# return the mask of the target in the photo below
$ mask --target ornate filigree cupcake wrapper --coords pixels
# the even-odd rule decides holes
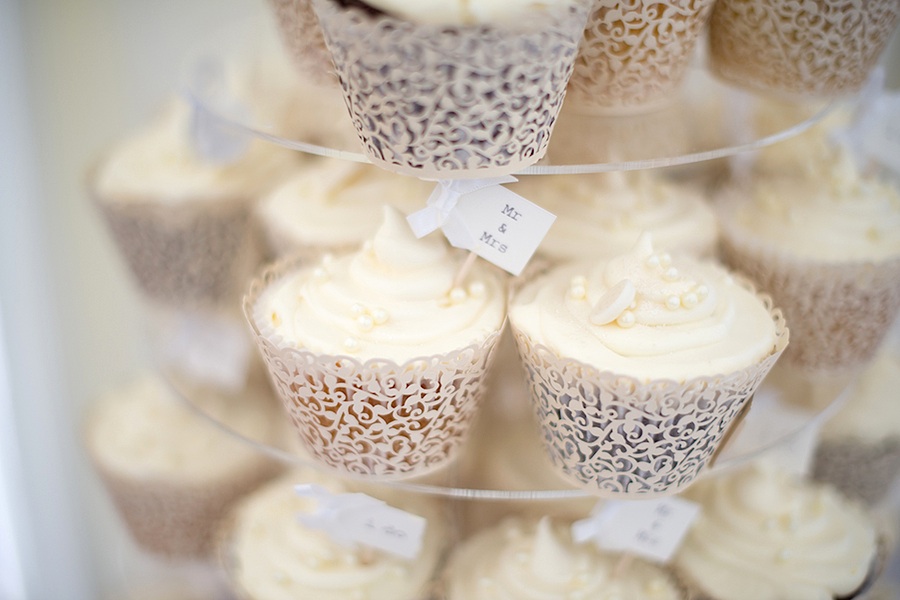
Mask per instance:
[[[114,241],[141,291],[150,299],[167,306],[205,308],[236,305],[246,282],[256,268],[261,257],[260,245],[251,220],[251,205],[246,199],[197,199],[170,205],[141,198],[105,198],[94,192],[95,202],[105,220]]]
[[[525,13],[513,23],[471,26],[418,24],[382,14],[374,15],[355,7],[341,7],[333,0],[312,0],[355,127],[370,161],[388,170],[417,177],[438,179],[488,177],[516,172],[538,161],[544,155],[563,99],[589,10],[586,0],[573,0],[570,6]]]
[[[871,360],[900,311],[900,257],[876,262],[863,261],[830,263],[795,257],[771,247],[736,228],[733,223],[736,200],[723,198],[720,223],[723,258],[730,267],[750,278],[758,288],[772,295],[790,325],[792,342],[785,354],[785,361],[807,372],[833,374],[853,371]]]
[[[788,331],[780,310],[774,308],[770,298],[761,296],[776,326],[776,345],[766,358],[740,371],[713,377],[700,377],[681,382],[670,380],[639,381],[633,378],[604,371],[558,354],[536,342],[513,326],[521,358],[526,367],[533,401],[549,458],[567,480],[601,497],[639,499],[676,493],[686,488],[710,462],[728,432],[788,343]]]
[[[694,48],[713,5],[713,0],[681,0],[665,3],[636,0],[624,3],[618,0],[595,0],[569,85],[569,106],[577,111],[590,114],[618,114],[654,110],[672,102],[693,56]]]
[[[892,34],[900,15],[900,4],[895,0],[832,0],[828,2],[798,2],[791,0],[718,0],[710,20],[710,69],[719,77],[742,87],[770,93],[775,92],[788,96],[830,97],[857,91],[862,87]]]
[[[480,342],[439,355],[413,358],[401,364],[387,359],[373,359],[364,362],[349,356],[319,354],[289,345],[257,314],[256,303],[263,291],[275,281],[301,267],[293,260],[285,260],[268,269],[252,285],[244,301],[244,310],[277,391],[289,418],[297,430],[305,448],[318,464],[345,474],[377,477],[382,480],[403,479],[427,474],[449,465],[457,456],[466,438],[482,398],[486,372],[500,333],[499,329]]]

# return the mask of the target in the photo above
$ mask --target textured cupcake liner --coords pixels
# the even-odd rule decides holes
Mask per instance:
[[[816,0],[805,2],[790,0],[719,0],[715,5],[709,25],[709,61],[712,72],[720,78],[739,86],[769,93],[774,92],[789,96],[833,97],[858,91],[865,82],[891,36],[900,15],[900,4],[893,0]]]
[[[774,308],[769,297],[760,296],[776,325],[776,343],[772,352],[759,362],[739,371],[719,376],[694,378],[681,382],[670,380],[652,380],[645,383],[633,378],[605,371],[558,354],[533,340],[512,324],[521,358],[526,367],[532,397],[549,457],[567,480],[601,497],[614,498],[646,498],[676,493],[686,488],[708,464],[728,431],[735,422],[759,385],[788,344],[788,331],[780,310]]]
[[[233,502],[278,473],[282,467],[277,462],[261,459],[226,478],[207,482],[192,481],[183,483],[158,479],[144,479],[121,474],[105,466],[101,458],[91,455],[93,464],[117,510],[135,542],[142,548],[152,553],[170,557],[200,559],[210,558],[214,547],[216,530]]]
[[[876,505],[888,495],[900,471],[900,436],[895,436],[876,442],[868,442],[863,440],[847,439],[824,440],[819,443],[814,457],[813,478],[837,488],[843,495],[862,502],[870,507]]]
[[[784,357],[785,361],[807,372],[820,372],[832,375],[844,371],[852,371],[871,360],[900,311],[900,257],[876,262],[859,261],[830,264],[796,257],[770,247],[737,229],[733,224],[735,207],[726,199],[721,212],[721,244],[723,259],[728,266],[750,278],[758,288],[771,295],[783,312],[791,329],[791,344]]]
[[[319,83],[336,83],[332,61],[310,0],[268,0],[268,4],[274,16],[282,44],[295,67],[302,77],[309,77]]]
[[[586,0],[573,0],[570,6],[524,14],[513,23],[471,26],[418,24],[382,14],[373,15],[356,7],[340,7],[335,0],[312,0],[336,69],[350,114],[367,156],[374,164],[398,173],[432,179],[489,177],[516,172],[538,161],[544,155],[563,99],[589,10]]]
[[[245,198],[197,199],[170,205],[141,198],[121,198],[105,197],[94,190],[95,202],[119,251],[139,288],[149,299],[171,306],[208,308],[238,302],[246,282],[258,265],[262,255],[257,233],[252,223],[250,200]]]
[[[263,291],[275,281],[301,267],[295,261],[287,260],[268,268],[251,286],[244,300],[244,311],[280,398],[307,451],[316,462],[342,473],[363,476],[377,476],[383,480],[408,478],[436,471],[453,461],[464,443],[482,398],[487,369],[500,334],[499,329],[481,342],[443,354],[413,358],[401,364],[387,359],[374,359],[363,362],[348,356],[319,354],[289,345],[273,330],[257,318],[256,303]]]
[[[588,114],[621,114],[631,112],[643,112],[660,108],[672,102],[693,56],[693,51],[712,8],[714,0],[681,0],[665,3],[636,0],[626,3],[616,0],[595,0],[569,85],[568,105],[577,111]]]

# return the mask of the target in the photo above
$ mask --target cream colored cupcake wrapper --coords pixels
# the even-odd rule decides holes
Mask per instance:
[[[264,458],[230,477],[208,482],[182,482],[161,480],[144,480],[123,475],[104,466],[100,460],[92,456],[93,465],[133,539],[142,548],[152,553],[171,557],[201,559],[209,558],[213,550],[215,532],[219,523],[233,502],[279,472],[280,464]]]
[[[589,18],[569,86],[569,105],[577,111],[592,114],[615,114],[653,110],[672,102],[693,56],[693,51],[715,0],[677,0],[666,3],[643,1],[623,3],[618,0],[595,0],[593,12]]]
[[[91,185],[95,202],[119,251],[141,291],[152,300],[171,306],[184,307],[209,307],[237,303],[247,280],[257,266],[261,253],[260,246],[251,219],[250,201],[246,198],[196,198],[171,205],[140,197],[126,198],[104,197]]]
[[[369,160],[387,170],[413,176],[438,179],[491,177],[516,172],[538,161],[544,154],[564,96],[590,6],[586,0],[573,0],[570,6],[542,11],[525,11],[514,23],[471,26],[418,24],[384,15],[373,16],[358,8],[340,8],[334,0],[312,0],[338,74],[352,120]]]
[[[791,345],[785,354],[785,361],[806,371],[834,374],[839,371],[850,371],[871,360],[900,311],[900,257],[877,262],[861,261],[829,264],[793,257],[739,231],[732,223],[735,207],[725,198],[720,218],[723,258],[730,267],[750,278],[758,288],[772,295],[776,303],[782,310],[791,329]]]
[[[520,354],[527,372],[532,397],[549,458],[567,480],[602,497],[611,498],[646,498],[676,493],[686,488],[708,464],[725,436],[757,388],[788,344],[788,332],[781,311],[774,308],[770,298],[761,296],[776,326],[776,345],[765,359],[740,371],[719,376],[694,378],[683,382],[661,379],[643,383],[633,378],[604,371],[572,359],[560,356],[513,327]]]
[[[791,0],[718,0],[710,20],[709,64],[712,72],[722,79],[743,87],[765,92],[777,92],[787,96],[831,97],[858,91],[864,84],[891,36],[900,15],[900,4],[895,0],[830,0],[826,2],[798,2]]]
[[[268,0],[269,6],[274,16],[282,44],[301,76],[308,76],[318,83],[336,83],[333,65],[325,43],[323,35],[310,0]]]
[[[419,357],[400,364],[386,359],[374,359],[363,362],[349,356],[319,354],[288,345],[256,311],[258,296],[272,283],[300,266],[287,259],[269,268],[252,285],[244,301],[244,310],[280,398],[306,449],[315,461],[339,472],[361,476],[375,476],[383,480],[408,478],[432,472],[454,461],[466,438],[482,398],[487,368],[500,334],[500,329],[481,342],[440,355]]]
[[[862,502],[869,506],[876,505],[887,496],[900,471],[900,437],[893,436],[875,443],[852,439],[828,440],[821,441],[817,447],[814,459],[813,476],[815,480],[827,483],[836,488],[846,496]]]

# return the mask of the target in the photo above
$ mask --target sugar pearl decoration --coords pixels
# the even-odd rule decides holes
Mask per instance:
[[[343,346],[345,350],[352,352],[358,350],[359,346],[359,341],[355,338],[351,337],[347,337],[343,342]]]
[[[659,256],[660,266],[667,268],[669,267],[672,261],[672,256],[668,253],[664,253]]]
[[[372,330],[375,324],[373,317],[368,314],[363,314],[357,317],[356,321],[359,328],[364,331],[368,331]]]
[[[634,325],[634,314],[626,309],[636,300],[636,288],[631,280],[624,279],[606,292],[593,307],[590,316],[590,322],[595,325],[604,325],[623,318],[625,314],[631,315],[631,325]]]
[[[385,309],[381,308],[376,308],[371,310],[371,315],[376,325],[382,325],[386,323],[389,319],[389,314]]]
[[[460,303],[466,300],[468,296],[466,290],[460,287],[455,287],[450,290],[449,296],[452,303]]]
[[[485,284],[480,281],[476,281],[471,283],[468,289],[469,294],[473,297],[482,297],[486,291]]]
[[[681,299],[677,296],[669,296],[666,300],[666,307],[671,310],[677,310],[681,305]]]
[[[625,328],[629,328],[635,325],[636,319],[634,313],[630,311],[626,310],[617,318],[616,322],[620,327]]]
[[[689,293],[684,295],[681,299],[682,305],[686,308],[693,308],[698,304],[699,300],[697,293]]]
[[[358,317],[366,313],[365,307],[361,304],[355,303],[350,308],[351,314],[356,317]]]

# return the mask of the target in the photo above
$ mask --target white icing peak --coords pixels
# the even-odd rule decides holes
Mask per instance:
[[[390,206],[385,206],[383,210],[383,219],[382,224],[373,239],[372,245],[375,256],[385,266],[401,270],[403,269],[418,268],[431,264],[437,264],[445,258],[448,252],[447,248],[438,235],[434,235],[425,237],[420,240],[416,238],[403,215],[396,209]]]
[[[574,577],[574,564],[572,552],[558,537],[549,518],[545,517],[539,521],[535,535],[531,558],[531,568],[538,579],[553,585],[564,585]]]

